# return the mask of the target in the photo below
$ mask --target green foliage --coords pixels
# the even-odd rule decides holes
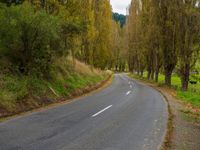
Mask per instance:
[[[189,92],[178,91],[177,94],[177,96],[183,100],[192,104],[193,106],[200,107],[200,94],[197,94],[189,91]]]
[[[47,76],[53,60],[69,54],[75,59],[77,58],[89,64],[102,69],[106,68],[109,63],[109,58],[112,54],[111,48],[112,36],[111,32],[112,24],[112,15],[110,3],[107,1],[94,1],[88,0],[84,1],[74,0],[70,0],[65,2],[57,1],[49,1],[45,3],[38,0],[28,2],[27,1],[20,5],[13,5],[9,7],[0,3],[0,58],[5,59],[1,62],[1,68],[7,71],[20,73],[26,75],[35,73],[38,76]],[[8,62],[4,64],[5,60]],[[10,64],[7,67],[6,64]]]
[[[190,74],[194,68],[194,70],[198,70],[199,57],[199,53],[200,17],[200,9],[199,0],[188,0],[187,2],[178,0],[170,0],[164,1],[158,0],[133,0],[130,6],[128,20],[127,18],[126,30],[128,39],[129,69],[132,72],[136,72],[142,76],[144,71],[147,70],[148,74],[147,78],[158,82],[158,75],[161,70],[165,75],[164,81],[166,85],[171,86],[172,80],[172,76],[176,68],[176,73],[178,73],[181,78],[181,88],[184,92],[188,90],[188,86]]]
[[[19,72],[26,75],[34,73],[41,75],[48,72],[50,64],[51,64],[52,60],[56,53],[61,47],[59,39],[59,34],[60,28],[58,20],[56,17],[48,15],[43,11],[39,11],[35,12],[33,8],[29,4],[25,3],[22,5],[7,7],[1,5],[2,9],[0,9],[0,44],[4,51],[0,53],[0,55],[4,55],[11,64],[13,66],[11,71]],[[54,46],[56,42],[56,47]]]
[[[45,80],[41,78],[39,78],[36,76],[29,76],[28,79],[28,84],[27,82],[28,86],[26,88],[28,89],[31,95],[32,96],[36,98],[40,98],[46,94],[48,90],[48,86],[46,85],[48,85],[48,81]]]
[[[49,80],[39,77],[32,75],[27,76],[11,75],[0,75],[0,109],[6,109],[7,111],[11,111],[15,110],[18,106],[18,104],[22,104],[27,103],[29,99],[33,99],[32,103],[35,105],[45,104],[44,99],[45,98],[51,99],[53,102],[55,98],[67,97],[70,96],[71,93],[91,85],[93,85],[104,79],[109,74],[104,74],[104,72],[99,72],[94,69],[94,72],[82,72],[80,69],[87,70],[90,68],[83,64],[78,62],[77,67],[81,68],[74,71],[69,68],[73,68],[71,64],[69,64],[70,61],[66,58],[59,61],[54,62],[55,66],[51,68],[49,76],[50,76]],[[63,63],[63,60],[67,60],[65,61],[69,63]]]
[[[108,66],[112,52],[111,50],[112,34],[112,16],[111,7],[109,1],[105,0],[97,0],[99,1],[95,1],[95,27],[97,31],[97,35],[95,39],[95,45],[93,53],[93,61],[94,66],[99,68],[104,69]]]
[[[1,75],[0,78],[0,99],[0,107],[1,107],[5,108],[9,110],[14,108],[16,104],[17,103],[23,99],[28,93],[27,85],[27,81],[28,81],[26,77],[22,77],[13,75],[9,75],[5,76],[6,75]]]
[[[11,1],[5,5],[6,1],[1,1],[0,4],[0,109],[5,109],[9,111],[12,111],[21,105],[32,105],[37,107],[45,103],[43,99],[47,100],[62,97],[66,97],[78,89],[91,85],[100,81],[106,77],[102,72],[85,66],[85,65],[75,60],[78,59],[86,63],[99,68],[104,69],[110,65],[112,53],[112,48],[111,44],[112,40],[112,15],[110,3],[106,0],[96,1],[86,0],[82,1],[78,0],[69,0],[65,1],[53,0],[45,1],[36,0],[32,1]],[[73,62],[68,58],[68,54],[72,57]]]
[[[123,27],[125,25],[126,21],[126,16],[122,14],[114,13],[113,14],[113,19],[117,22],[119,22],[121,27]]]

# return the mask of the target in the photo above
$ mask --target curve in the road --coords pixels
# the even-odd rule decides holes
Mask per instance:
[[[140,84],[130,79],[124,74],[116,74],[112,85],[97,93],[86,97],[81,98],[77,101],[40,112],[36,112],[27,116],[22,117],[10,120],[0,124],[0,150],[154,150],[159,149],[163,141],[166,132],[168,115],[167,105],[160,93],[149,87]]]

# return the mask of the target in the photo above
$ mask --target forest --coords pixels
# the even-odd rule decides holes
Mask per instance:
[[[113,13],[113,19],[117,22],[119,22],[121,27],[123,27],[126,23],[126,16],[122,14],[117,13]]]
[[[199,73],[199,64],[200,24],[200,8],[198,0],[185,0],[187,1],[171,0],[166,1],[158,0],[160,1],[154,0],[133,0],[130,7],[130,10],[126,27],[129,48],[128,53],[129,58],[128,59],[129,67],[130,71],[135,71],[142,76],[143,76],[144,71],[147,71],[147,79],[155,80],[158,83],[159,73],[163,74],[165,78],[165,84],[171,87],[171,79],[174,74],[177,74],[181,79],[181,89],[187,92],[190,79],[190,75],[194,75]]]
[[[2,49],[1,55],[4,55],[12,66],[9,69],[7,65],[2,68],[3,69],[11,71],[15,71],[25,75],[34,73],[38,74],[39,73],[46,75],[44,71],[48,71],[49,67],[53,60],[63,56],[69,55],[95,67],[103,69],[107,67],[111,68],[113,62],[112,55],[112,36],[113,34],[112,27],[114,23],[112,20],[112,13],[110,4],[108,0],[100,1],[93,1],[89,0],[83,1],[76,0],[60,1],[45,1],[36,0],[32,1],[26,1],[21,4],[12,4],[14,3],[1,4],[1,25],[0,23],[1,31],[1,45]]]
[[[104,70],[111,70],[115,72],[123,72],[128,71],[136,74],[142,77],[158,82],[161,75],[165,84],[169,86],[173,85],[172,81],[174,76],[180,79],[179,86],[181,91],[189,91],[190,81],[193,81],[198,86],[200,79],[199,73],[200,63],[199,53],[200,47],[200,4],[199,0],[187,0],[183,1],[177,0],[132,0],[127,16],[111,12],[113,11],[109,0],[14,0],[0,0],[0,98],[1,96],[0,107],[4,110],[14,110],[16,104],[26,103],[24,99],[31,99],[31,104],[33,99],[38,99],[42,97],[49,97],[48,91],[50,90],[54,96],[69,96],[70,91],[92,83],[97,82],[105,78]],[[83,64],[87,66],[87,71],[83,71]],[[193,92],[200,93],[197,87]],[[90,78],[88,78],[88,72],[90,72]],[[78,74],[77,67],[80,69]]]
[[[18,109],[25,108],[29,105],[34,108],[45,104],[44,99],[50,102],[55,98],[70,97],[81,88],[92,85],[104,79],[109,75],[105,71],[100,70],[125,67],[125,63],[120,66],[115,64],[122,64],[121,61],[116,60],[117,56],[119,59],[119,36],[121,33],[120,23],[113,20],[111,4],[108,0],[86,0],[82,1],[78,0],[27,0],[23,1],[15,0],[10,1],[2,0],[0,2],[0,111],[5,112],[12,112]]]

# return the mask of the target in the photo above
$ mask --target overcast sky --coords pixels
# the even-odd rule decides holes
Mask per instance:
[[[131,0],[110,0],[113,10],[113,12],[117,12],[121,14],[126,14],[126,9],[131,2]]]

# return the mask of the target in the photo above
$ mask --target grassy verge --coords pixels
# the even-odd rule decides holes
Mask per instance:
[[[176,91],[176,97],[190,104],[194,107],[196,108],[200,108],[200,83],[198,83],[195,85],[189,85],[189,90],[186,92],[181,91],[181,82],[180,78],[176,75],[173,75],[172,78],[172,89],[173,87]],[[154,81],[150,80],[150,81],[146,79],[147,73],[146,74],[145,72],[144,77],[140,77],[140,76],[134,74],[130,74],[130,76],[136,79],[140,79],[153,83],[157,83]],[[164,75],[160,74],[159,76],[159,80],[157,84],[159,85],[163,85],[164,83]]]
[[[18,113],[41,107],[49,104],[61,101],[83,94],[95,89],[94,85],[96,85],[101,82],[105,80],[110,76],[111,72],[104,72],[99,70],[93,69],[86,65],[76,60],[75,68],[72,64],[71,60],[64,58],[63,59],[57,60],[55,64],[52,68],[50,73],[49,78],[39,78],[35,76],[31,75],[27,76],[23,76],[12,74],[0,74],[0,117],[9,116]]]

